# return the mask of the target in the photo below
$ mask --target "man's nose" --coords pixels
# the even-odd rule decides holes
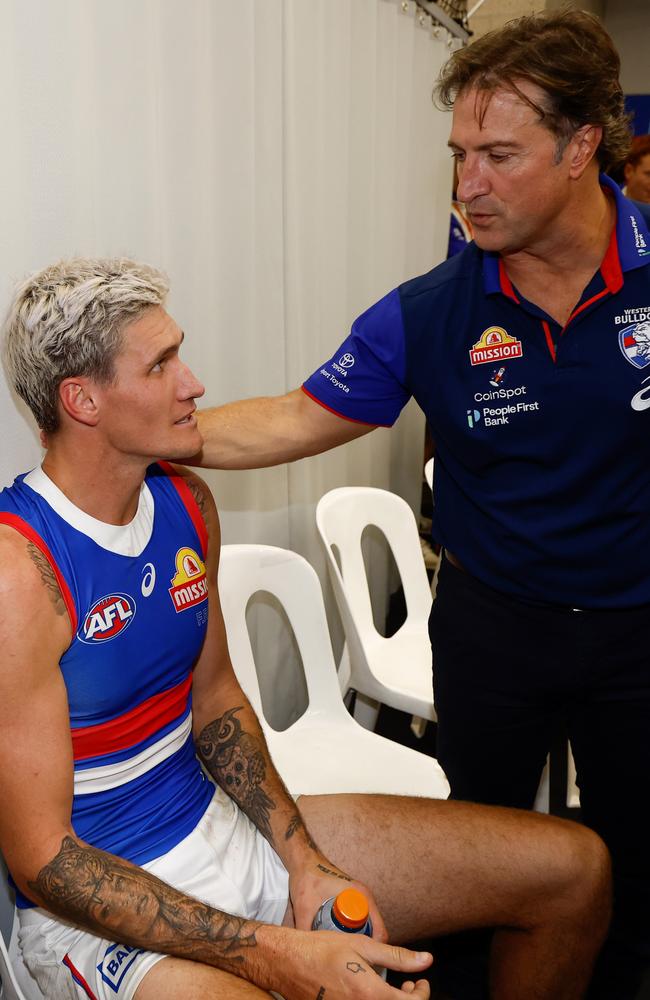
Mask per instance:
[[[205,387],[195,376],[189,367],[183,364],[182,367],[180,382],[181,398],[199,398],[205,394]]]
[[[458,173],[457,199],[462,202],[469,203],[475,198],[489,193],[490,187],[481,163],[476,157],[467,157],[463,163],[459,164]]]

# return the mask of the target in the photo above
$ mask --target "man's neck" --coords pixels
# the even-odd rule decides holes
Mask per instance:
[[[42,466],[44,472],[74,505],[91,516],[107,524],[122,525],[130,523],[137,512],[141,488],[147,464],[141,459],[135,460],[120,456],[92,453],[87,455],[79,446],[79,442],[74,442],[55,434],[49,444]]]
[[[505,268],[510,280],[526,299],[541,307],[564,326],[587,284],[600,266],[606,253],[616,217],[615,201],[598,186],[596,190],[584,189],[557,221],[551,232],[541,238],[535,246],[503,256]]]

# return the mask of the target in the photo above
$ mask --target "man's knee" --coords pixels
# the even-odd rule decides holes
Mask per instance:
[[[601,931],[604,936],[611,914],[611,864],[608,850],[599,836],[585,826],[568,821],[556,821],[561,823],[553,832],[552,839],[546,848],[548,856],[547,866],[548,894],[545,904],[552,909],[558,909],[575,919],[588,921],[596,933]]]

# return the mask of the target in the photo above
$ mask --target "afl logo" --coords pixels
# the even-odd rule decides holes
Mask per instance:
[[[128,595],[122,594],[111,594],[96,601],[86,615],[78,632],[78,637],[81,641],[89,643],[103,642],[114,638],[126,629],[133,619],[136,611],[136,605],[134,599]]]

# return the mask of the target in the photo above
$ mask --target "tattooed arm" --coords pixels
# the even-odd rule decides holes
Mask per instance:
[[[210,589],[209,626],[205,644],[194,672],[193,697],[194,735],[198,754],[215,782],[227,792],[270,842],[288,870],[290,878],[290,894],[296,926],[308,930],[320,903],[340,890],[342,882],[352,882],[351,878],[323,855],[307,830],[297,807],[273,765],[259,721],[236,679],[228,652],[227,641],[216,583],[220,542],[219,522],[213,499],[202,480],[188,470],[182,470],[205,519],[210,537],[208,575]],[[383,941],[387,937],[384,923],[370,891],[366,886],[355,883],[369,898],[375,936]]]
[[[281,951],[288,929],[269,927],[228,915],[178,892],[139,867],[79,840],[71,824],[73,765],[66,691],[59,663],[72,638],[72,626],[51,565],[36,546],[13,529],[0,524],[0,642],[3,651],[0,696],[0,849],[21,892],[52,913],[109,939],[211,964],[271,988],[273,958]]]
[[[195,499],[208,530],[209,541],[207,565],[209,592],[209,615],[208,630],[203,649],[194,670],[193,693],[194,736],[198,754],[210,776],[241,808],[269,841],[288,867],[295,855],[313,854],[317,849],[306,829],[294,802],[273,765],[258,718],[236,679],[229,656],[227,641],[216,583],[221,540],[218,516],[212,495],[203,480],[188,469],[177,467]]]

